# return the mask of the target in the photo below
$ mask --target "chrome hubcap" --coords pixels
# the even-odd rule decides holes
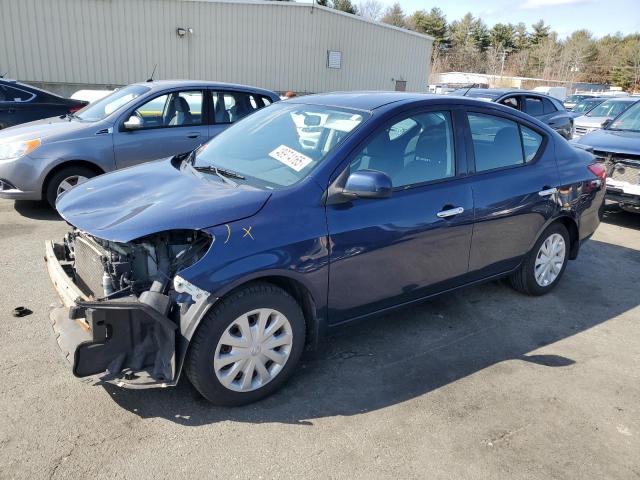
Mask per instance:
[[[553,283],[557,278],[563,266],[566,253],[566,248],[564,239],[561,234],[554,233],[547,238],[542,244],[537,254],[535,264],[535,278],[538,285],[544,287]]]
[[[74,187],[83,183],[89,179],[87,177],[79,175],[75,175],[66,178],[62,181],[58,187],[57,192],[57,196],[58,196]]]
[[[266,308],[262,308],[244,314],[233,321],[225,331],[221,337],[216,348],[214,359],[214,368],[216,376],[222,385],[231,390],[241,392],[246,392],[258,389],[272,380],[281,372],[291,353],[293,338],[291,326],[286,316],[276,310]]]

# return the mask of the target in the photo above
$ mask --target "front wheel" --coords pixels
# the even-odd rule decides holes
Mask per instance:
[[[194,387],[211,403],[222,406],[239,406],[262,399],[277,390],[292,374],[304,348],[305,340],[305,320],[301,309],[295,299],[282,289],[267,283],[257,283],[232,293],[222,300],[206,315],[191,341],[185,366],[187,375]]]
[[[96,176],[96,172],[88,168],[80,166],[71,166],[62,169],[54,174],[48,182],[45,191],[46,199],[50,206],[55,209],[56,200],[58,196],[76,186],[85,182],[92,177]]]
[[[552,290],[558,283],[566,267],[568,260],[570,241],[568,232],[565,226],[559,223],[555,223],[548,227],[540,237],[520,267],[510,277],[513,288],[523,293],[537,296],[545,294]]]

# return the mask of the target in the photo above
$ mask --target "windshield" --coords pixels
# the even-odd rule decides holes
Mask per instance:
[[[355,129],[369,116],[365,112],[315,105],[307,105],[284,102],[274,104],[251,115],[226,130],[213,139],[198,151],[194,164],[196,168],[209,166],[233,172],[243,177],[247,182],[270,188],[286,187],[293,184],[304,178]]]
[[[115,91],[115,92],[95,102],[91,103],[76,113],[75,117],[85,121],[98,121],[103,119],[123,106],[151,89],[148,87],[137,85],[131,85]]]
[[[577,103],[573,110],[576,113],[580,113],[587,112],[599,104],[603,102],[603,100],[597,99],[586,99],[588,100],[583,100]]]
[[[640,132],[640,102],[636,103],[613,121],[607,129],[614,130],[622,130]]]
[[[606,100],[595,108],[586,114],[586,116],[593,117],[614,117],[618,115],[627,109],[632,103],[632,102],[616,100]]]

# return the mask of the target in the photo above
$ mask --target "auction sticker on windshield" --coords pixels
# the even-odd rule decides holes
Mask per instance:
[[[293,149],[285,145],[281,145],[269,153],[269,156],[279,161],[297,172],[300,171],[312,162],[312,159]]]

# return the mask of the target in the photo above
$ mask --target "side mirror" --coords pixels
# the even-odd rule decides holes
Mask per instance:
[[[349,197],[377,199],[390,197],[393,189],[392,182],[388,175],[382,172],[374,170],[360,170],[350,174],[346,181],[342,194]]]
[[[608,119],[604,121],[602,125],[602,128],[606,128],[605,129],[610,126],[613,121],[613,119]]]
[[[142,129],[144,125],[142,119],[135,115],[131,115],[129,119],[125,121],[123,125],[126,130],[135,130]]]

